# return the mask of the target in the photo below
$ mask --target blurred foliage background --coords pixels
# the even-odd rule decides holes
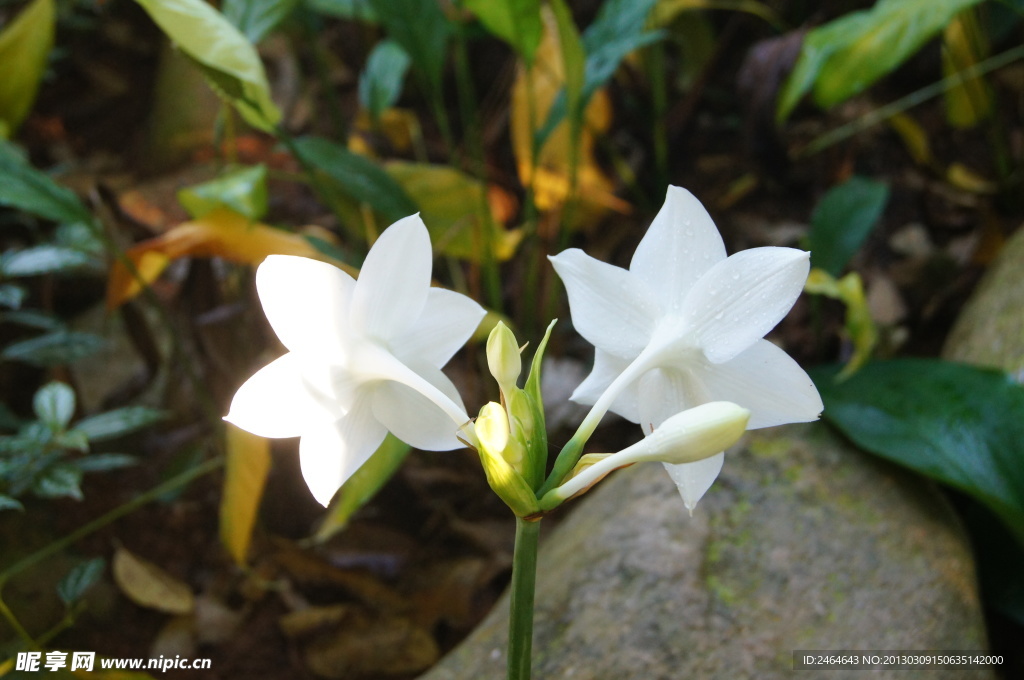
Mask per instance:
[[[416,455],[390,438],[323,514],[299,480],[292,441],[269,442],[229,428],[219,419],[238,384],[281,351],[255,297],[252,269],[271,252],[321,258],[355,274],[369,245],[389,223],[418,210],[431,231],[439,283],[469,294],[492,311],[481,338],[500,317],[533,343],[567,305],[545,258],[571,245],[623,266],[672,183],[687,187],[707,205],[732,251],[757,245],[799,245],[813,252],[808,294],[772,337],[815,372],[829,420],[860,446],[946,484],[974,536],[994,648],[1005,654],[1024,629],[1023,317],[998,330],[1002,351],[978,367],[943,361],[941,349],[969,294],[1024,222],[1024,4],[1017,0],[847,0],[820,5],[799,0],[226,0],[0,0],[0,650],[0,675],[18,650],[54,647],[93,649],[106,656],[213,655],[218,675],[329,675],[327,659],[342,658],[360,677],[412,677],[469,632],[507,583],[512,528],[469,454]],[[553,410],[582,376],[589,356],[563,323],[553,339],[546,394]],[[482,351],[474,343],[448,366],[472,411],[485,400]],[[350,632],[342,648],[306,647],[301,663],[287,652],[317,632],[343,626]],[[608,429],[609,448],[625,436]]]

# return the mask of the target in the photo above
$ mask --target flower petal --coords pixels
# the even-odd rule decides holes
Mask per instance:
[[[724,461],[724,453],[719,453],[708,458],[690,463],[674,464],[664,463],[663,465],[677,487],[685,505],[691,514],[699,501],[713,483],[721,471]]]
[[[594,366],[592,371],[574,391],[569,398],[578,404],[594,405],[616,377],[624,371],[630,362],[597,348],[595,352]],[[638,390],[635,383],[624,389],[613,402],[609,410],[634,423],[639,423],[638,400]]]
[[[815,421],[824,408],[821,399],[812,381],[803,369],[784,351],[767,340],[761,340],[726,363],[716,364],[704,361],[702,366],[694,369],[715,400],[732,401],[752,411],[748,429],[753,429],[789,423]]]
[[[638,408],[641,428],[647,436],[670,417],[686,410],[714,400],[704,384],[698,379],[688,367],[662,367],[647,372],[638,382]]]
[[[650,292],[638,278],[627,271],[592,258],[578,249],[569,249],[549,259],[565,285],[568,294],[573,324],[577,331],[593,345],[622,358],[636,357],[648,342],[659,312]]]
[[[332,422],[341,415],[340,408],[329,402],[317,399],[303,381],[300,360],[296,354],[289,353],[272,362],[257,372],[239,388],[232,400],[228,414],[224,419],[258,436],[275,438],[299,436],[317,423]]]
[[[279,255],[271,255],[259,266],[256,276],[257,291],[268,320],[281,342],[291,351],[320,356],[337,356],[344,353],[345,340],[349,325],[348,312],[356,282],[349,275],[330,264],[302,257]]]
[[[670,313],[678,311],[687,293],[697,280],[715,264],[727,257],[721,235],[703,205],[688,191],[679,187],[669,186],[664,204],[637,248],[630,264],[630,272],[641,278],[658,298],[664,311]]]
[[[392,352],[401,360],[421,360],[435,367],[442,367],[470,337],[479,325],[487,311],[466,295],[439,288],[430,288],[422,313],[415,326],[389,343]]]
[[[321,424],[304,432],[300,441],[299,451],[301,472],[309,488],[316,500],[326,507],[339,488],[378,449],[386,434],[386,430],[373,416],[369,400],[364,398],[357,401],[352,410],[335,422]]]
[[[374,385],[372,404],[375,417],[398,438],[415,448],[438,451],[455,449],[463,446],[455,436],[462,423],[456,423],[451,416],[434,401],[408,385],[398,381],[383,381]],[[417,365],[414,370],[424,379],[461,407],[461,398],[451,381],[438,369],[424,365]]]
[[[714,266],[692,287],[683,304],[682,314],[688,328],[707,358],[714,363],[728,361],[760,339],[788,313],[802,290],[809,270],[809,253],[791,248],[763,247],[739,252]]]
[[[432,256],[429,235],[425,226],[418,214],[399,220],[384,231],[373,245],[365,260],[355,287],[352,302],[352,323],[368,336],[381,340],[387,340],[412,330],[424,307],[431,280]]]

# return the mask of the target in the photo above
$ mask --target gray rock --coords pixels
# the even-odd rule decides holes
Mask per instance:
[[[533,673],[537,679],[677,680],[678,679],[791,678],[794,650],[984,650],[986,643],[970,549],[951,510],[933,486],[892,466],[859,453],[819,423],[752,433],[728,454],[724,472],[690,518],[661,465],[646,465],[616,472],[582,500],[563,523],[543,537],[539,565]],[[503,599],[473,635],[420,680],[461,680],[504,677],[507,599]],[[871,678],[992,678],[989,670],[874,671]],[[864,679],[863,671],[827,671],[827,678]]]
[[[1019,229],[1007,243],[997,259],[987,272],[969,301],[960,314],[947,340],[943,354],[944,358],[973,364],[1000,368],[1016,376],[1017,382],[1024,382],[1024,291],[1024,229]]]

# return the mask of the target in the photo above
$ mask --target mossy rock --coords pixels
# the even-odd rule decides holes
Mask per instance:
[[[1014,375],[1018,382],[1024,382],[1024,283],[1024,229],[1019,229],[1004,247],[999,256],[986,273],[976,290],[960,314],[947,340],[943,354],[944,358],[979,365],[999,368]]]
[[[819,423],[752,433],[728,454],[724,472],[690,518],[661,465],[644,465],[615,473],[579,503],[565,522],[543,537],[539,564],[533,671],[536,678],[676,680],[680,678],[788,678],[792,675],[794,650],[984,650],[986,643],[970,548],[948,505],[931,484],[858,452]],[[420,680],[459,680],[504,677],[508,601],[506,597],[471,636]],[[992,678],[989,670],[873,671],[872,678]],[[829,678],[860,678],[862,671],[832,671]]]

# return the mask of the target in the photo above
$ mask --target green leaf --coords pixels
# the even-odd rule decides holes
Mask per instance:
[[[136,0],[147,12],[153,20],[180,48],[184,53],[200,66],[216,91],[234,105],[248,123],[261,130],[271,132],[282,116],[271,99],[269,86],[262,63],[253,45],[221,14],[203,0]]]
[[[369,111],[374,120],[378,120],[382,112],[395,104],[401,93],[403,84],[410,62],[408,54],[395,41],[385,40],[377,43],[369,56],[359,82],[359,98],[361,106]]]
[[[80,563],[73,567],[58,584],[57,589],[58,595],[65,605],[70,606],[77,602],[98,579],[103,573],[106,561],[102,558],[95,558]]]
[[[334,498],[324,518],[313,537],[315,541],[322,542],[344,528],[353,514],[375,496],[376,494],[395,473],[410,451],[410,447],[389,433],[377,450],[343,485]]]
[[[22,419],[13,413],[5,403],[0,402],[0,430],[4,430],[13,431],[18,429],[23,423]]]
[[[0,511],[7,510],[19,510],[23,511],[24,509],[23,505],[17,500],[7,495],[0,494]]]
[[[586,53],[570,11],[564,0],[552,0],[551,7],[555,16],[561,49],[565,76],[565,95],[568,114],[574,128],[578,130],[582,123],[583,109],[583,89],[586,65]],[[552,127],[550,122],[554,116],[549,112],[547,127]],[[557,108],[553,104],[552,109]]]
[[[534,439],[527,443],[529,450],[529,460],[537,467],[528,473],[528,479],[535,491],[543,484],[548,454],[547,431],[543,399],[541,388],[543,357],[552,332],[557,319],[551,321],[545,333],[534,354],[524,390],[529,398],[531,407],[533,411],[533,425]]]
[[[44,312],[32,310],[18,310],[0,313],[0,321],[43,330],[58,330],[64,328],[64,324],[60,320],[49,314]]]
[[[211,181],[181,189],[177,195],[179,201],[193,219],[197,219],[219,208],[228,208],[254,221],[261,220],[268,210],[267,175],[266,165],[261,164],[239,168],[230,171]]]
[[[81,501],[83,497],[80,487],[82,471],[70,464],[58,464],[51,466],[39,477],[34,482],[33,491],[36,496],[43,498],[69,497]]]
[[[374,24],[378,22],[377,16],[372,6],[371,0],[306,0],[306,5],[313,11],[344,19],[352,19]]]
[[[24,300],[26,293],[25,289],[15,284],[0,284],[0,306],[16,310],[19,309]]]
[[[303,160],[310,165],[324,172],[339,185],[342,191],[352,200],[365,202],[391,222],[416,213],[419,209],[397,182],[375,162],[363,156],[354,153],[342,146],[321,138],[306,137],[295,140],[296,149]]]
[[[956,363],[923,359],[903,359],[869,364],[844,382],[834,382],[835,368],[814,370],[812,376],[825,404],[824,417],[862,448],[961,490],[988,507],[1005,522],[1018,539],[1024,542],[1024,418],[1024,388],[1000,372]]]
[[[70,421],[74,413],[76,401],[74,391],[63,382],[49,382],[35,393],[33,401],[33,409],[38,418],[53,432],[63,431]]]
[[[778,99],[777,121],[784,121],[802,97],[813,88],[815,103],[824,108],[828,108],[862,91],[901,64],[947,25],[957,13],[979,2],[979,0],[879,0],[873,8],[851,13],[810,31],[806,34],[800,56]]]
[[[387,170],[419,208],[422,217],[429,230],[433,247],[436,252],[479,263],[489,261],[506,261],[513,256],[523,236],[522,229],[509,230],[496,228],[491,243],[493,252],[488,257],[484,251],[483,222],[481,214],[481,193],[487,190],[482,182],[450,166],[395,161],[387,164]]]
[[[230,424],[226,432],[227,455],[219,516],[219,531],[222,542],[237,564],[243,566],[246,562],[256,520],[264,489],[271,465],[270,440],[250,433]]]
[[[464,0],[464,6],[476,15],[482,24],[492,33],[509,44],[527,64],[531,64],[543,32],[543,24],[540,11],[540,0]]]
[[[299,0],[225,0],[221,5],[221,10],[226,19],[241,31],[250,42],[254,44],[258,43],[288,17],[299,3]]]
[[[4,74],[0,81],[0,118],[5,124],[7,134],[11,134],[21,123],[28,114],[35,99],[38,88],[46,69],[47,59],[54,42],[56,11],[54,0],[34,0],[21,11],[0,33],[0,62],[3,66]]]
[[[411,59],[414,67],[419,71],[430,93],[440,93],[448,39],[451,32],[451,27],[437,0],[370,0],[370,5],[390,38],[402,47]]]
[[[87,456],[75,459],[69,462],[83,472],[95,472],[106,471],[128,467],[138,464],[138,460],[133,456],[125,454],[108,453],[110,454],[91,454]]]
[[[0,176],[3,180],[0,184],[0,206],[8,206],[58,223],[91,222],[93,217],[72,191],[57,184],[51,179],[28,164],[12,144],[0,141]]]
[[[856,176],[844,183],[829,190],[817,204],[811,217],[811,228],[807,238],[812,266],[822,269],[835,277],[839,276],[844,268],[863,243],[885,209],[889,195],[888,184]]]
[[[4,253],[0,258],[0,276],[11,277],[21,277],[76,270],[93,263],[93,259],[89,255],[78,250],[49,244],[45,244],[12,252]]]
[[[537,143],[539,148],[568,112],[573,112],[575,124],[581,124],[584,110],[595,92],[608,82],[628,54],[663,37],[662,31],[645,31],[646,18],[655,0],[611,0],[603,5],[597,19],[584,31],[581,41],[575,34],[575,28],[567,9],[563,15],[556,4],[551,5],[555,10],[566,69],[566,88],[556,96],[543,127],[537,132]],[[568,76],[570,69],[577,72],[581,67],[577,64],[582,59],[582,82],[571,82]],[[565,51],[566,44],[570,46],[571,55]],[[578,88],[578,96],[573,95],[573,88]]]
[[[8,345],[0,354],[0,358],[15,361],[19,361],[43,367],[66,365],[91,354],[104,347],[106,343],[101,337],[87,333],[61,330]]]
[[[84,433],[88,440],[93,443],[101,442],[118,438],[147,427],[166,418],[166,412],[146,407],[135,406],[133,407],[124,407],[82,419],[75,425],[75,429]]]

